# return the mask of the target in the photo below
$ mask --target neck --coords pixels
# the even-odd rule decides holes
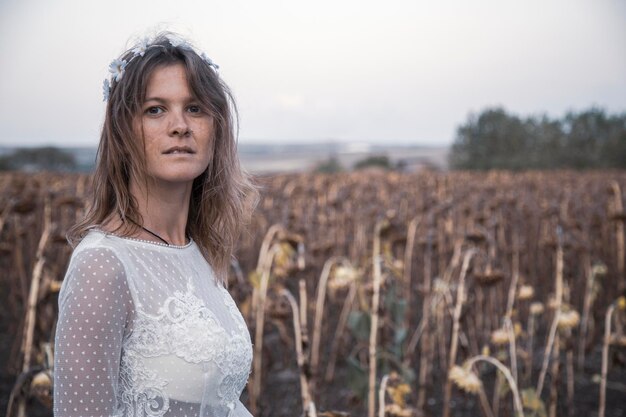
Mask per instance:
[[[135,182],[131,182],[130,191],[136,200],[139,213],[143,221],[142,226],[155,233],[170,244],[177,245],[183,245],[187,243],[186,230],[191,192],[191,183],[184,186],[176,185],[176,186],[151,183],[147,190],[145,186],[140,186]],[[158,239],[141,229],[140,233],[152,240]]]

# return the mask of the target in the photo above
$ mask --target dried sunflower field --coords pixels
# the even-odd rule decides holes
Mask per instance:
[[[372,171],[337,174],[284,174],[257,178],[262,197],[249,229],[241,238],[237,261],[232,264],[229,287],[248,324],[254,346],[253,370],[242,400],[256,417],[307,416],[488,416],[626,416],[626,304],[624,172],[437,173],[427,171],[409,174]],[[63,234],[84,213],[90,178],[80,175],[0,173],[0,301],[3,307],[0,322],[1,389],[0,411],[9,409],[10,416],[51,416],[53,346],[58,294],[71,251]]]

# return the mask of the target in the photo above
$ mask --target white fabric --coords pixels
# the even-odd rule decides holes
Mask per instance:
[[[92,229],[74,250],[59,296],[59,313],[55,342],[54,393],[54,416],[81,416],[252,417],[238,399],[248,379],[252,358],[252,346],[245,322],[228,291],[215,280],[213,272],[193,241],[185,246],[164,246],[149,242],[119,237]]]

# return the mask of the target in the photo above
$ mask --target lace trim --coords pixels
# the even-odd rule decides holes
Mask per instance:
[[[142,357],[154,357],[173,354],[191,363],[210,362],[218,367],[221,374],[213,377],[221,377],[217,392],[220,403],[232,413],[250,374],[252,358],[252,346],[246,324],[234,301],[226,289],[220,285],[223,300],[238,328],[229,334],[214,314],[194,293],[194,286],[189,282],[185,292],[177,291],[171,296],[167,298],[155,317],[138,309],[134,329],[128,341],[122,363],[124,400],[126,404],[135,403],[138,411],[137,417],[145,415],[153,417],[161,417],[169,409],[169,399],[163,390],[167,382],[145,368]]]
[[[244,333],[249,335],[247,326],[243,317],[240,311],[236,305],[232,297],[226,288],[219,284],[220,291],[222,292],[225,303],[231,314],[238,326],[239,330],[244,332]]]
[[[169,399],[163,390],[168,383],[163,379],[158,377],[155,372],[149,371],[143,364],[141,356],[133,350],[129,350],[122,357],[120,369],[120,376],[122,383],[122,402],[126,405],[127,413],[126,415],[130,417],[141,417],[145,416],[156,417],[161,417],[169,410]]]

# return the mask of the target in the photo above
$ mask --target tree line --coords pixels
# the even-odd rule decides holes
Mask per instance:
[[[456,136],[449,155],[449,165],[451,169],[468,169],[473,170],[506,169],[518,170],[527,169],[597,169],[626,168],[626,113],[609,115],[602,109],[596,107],[580,112],[570,112],[560,119],[552,119],[545,115],[522,118],[509,113],[504,108],[489,108],[477,115],[472,113],[465,123],[458,127]]]
[[[0,171],[60,171],[64,172],[75,171],[79,168],[74,155],[70,152],[54,147],[46,146],[48,147],[24,148],[18,148],[9,154],[0,156]]]

